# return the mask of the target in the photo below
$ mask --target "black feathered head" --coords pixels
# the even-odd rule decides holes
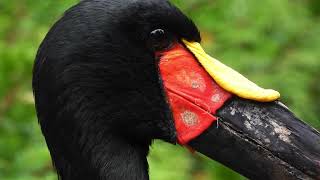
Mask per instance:
[[[168,142],[184,144],[200,134],[216,119],[214,115],[217,109],[232,95],[219,86],[223,86],[229,91],[241,96],[243,92],[243,87],[228,86],[226,82],[232,78],[223,78],[226,72],[235,76],[239,75],[204,53],[199,44],[200,40],[200,34],[193,22],[184,15],[175,7],[165,0],[84,0],[67,11],[59,21],[52,27],[39,48],[34,66],[33,85],[38,118],[55,166],[61,179],[148,179],[148,167],[146,158],[152,139],[161,139]],[[249,96],[255,93],[244,93]]]
[[[183,38],[199,42],[200,36],[194,24],[176,8],[166,1],[162,0],[141,0],[137,1],[119,0],[88,0],[81,2],[67,11],[63,16],[51,29],[39,48],[34,68],[33,85],[38,118],[55,166],[62,179],[87,177],[87,179],[102,178],[108,169],[121,169],[121,166],[129,166],[130,162],[115,162],[115,164],[107,164],[106,159],[119,158],[119,161],[124,161],[124,156],[135,157],[144,168],[140,171],[135,171],[138,177],[145,173],[146,161],[145,157],[152,139],[162,139],[172,143],[176,142],[175,128],[168,105],[166,101],[159,75],[155,51]],[[109,172],[109,177],[122,177]],[[159,34],[154,30],[163,30],[164,34]],[[125,173],[116,171],[112,173]]]

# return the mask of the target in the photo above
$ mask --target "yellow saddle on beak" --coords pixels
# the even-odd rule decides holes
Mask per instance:
[[[199,43],[195,42],[189,42],[183,39],[183,42],[186,46],[194,55],[200,63],[208,73],[221,87],[227,91],[236,95],[243,98],[263,102],[268,102],[276,100],[280,97],[280,93],[274,90],[270,89],[265,89],[258,86],[236,71],[217,60],[208,55],[203,49]]]

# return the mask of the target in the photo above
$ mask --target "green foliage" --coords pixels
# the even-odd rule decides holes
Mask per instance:
[[[316,0],[266,0],[262,1],[246,0],[172,0],[177,5],[195,21],[202,33],[203,43],[207,50],[215,57],[241,72],[264,87],[271,87],[280,91],[282,101],[286,104],[303,120],[320,130],[320,119],[318,113],[320,109],[320,22],[320,3]],[[24,0],[0,0],[0,179],[13,180],[19,179],[24,180],[52,180],[57,179],[52,167],[49,154],[39,128],[35,113],[31,87],[31,75],[33,62],[37,48],[49,28],[67,8],[75,4],[78,0],[48,0],[44,1]],[[202,179],[245,179],[232,171],[204,157],[190,153],[184,148],[156,141],[151,150],[149,158],[151,179],[157,180],[168,179]]]

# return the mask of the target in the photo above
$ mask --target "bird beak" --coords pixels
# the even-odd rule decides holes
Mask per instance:
[[[159,66],[161,76],[168,103],[171,109],[177,132],[177,139],[179,144],[186,144],[191,140],[198,136],[204,131],[211,126],[212,123],[217,120],[216,111],[221,108],[227,100],[234,96],[238,96],[247,99],[264,102],[274,101],[280,97],[279,92],[269,89],[264,89],[258,86],[234,70],[208,55],[204,51],[199,43],[182,40],[182,43],[177,43],[168,50],[158,53],[160,57]]]
[[[230,167],[250,179],[269,179],[296,179],[300,177],[304,179],[319,178],[319,155],[320,145],[319,133],[295,117],[288,108],[276,100],[281,96],[277,91],[261,88],[234,70],[206,54],[199,43],[183,41],[174,45],[169,49],[159,53],[159,67],[164,89],[172,114],[176,129],[178,143],[189,147],[201,153]]]

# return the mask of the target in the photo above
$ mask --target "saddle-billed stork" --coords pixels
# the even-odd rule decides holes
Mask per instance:
[[[149,147],[154,139],[160,139],[170,143],[186,145],[191,142],[200,149],[213,148],[205,142],[213,142],[215,137],[207,133],[195,142],[194,140],[211,126],[218,118],[217,111],[223,109],[223,105],[244,99],[266,102],[273,101],[279,98],[279,93],[273,90],[262,89],[225,65],[207,55],[200,46],[200,33],[193,22],[174,6],[165,0],[84,0],[65,12],[62,18],[58,20],[48,33],[39,48],[36,58],[33,75],[33,86],[38,119],[55,167],[61,180],[92,179],[149,179],[147,158]],[[203,153],[211,157],[210,150],[204,150]],[[243,100],[242,104],[251,103]]]

